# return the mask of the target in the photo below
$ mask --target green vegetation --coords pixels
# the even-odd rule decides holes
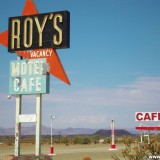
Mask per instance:
[[[145,139],[144,143],[138,143],[138,139],[140,139],[135,136],[130,136],[116,137],[116,140],[118,151],[113,153],[108,153],[113,155],[111,155],[112,160],[143,160],[145,156],[154,155],[160,155],[160,139],[158,135],[152,135],[149,145]],[[63,150],[74,148],[82,148],[82,149],[86,148],[87,149],[82,151],[84,151],[84,154],[88,148],[88,146],[95,147],[95,148],[101,146],[103,147],[106,155],[107,153],[107,147],[104,146],[110,146],[111,138],[112,137],[103,137],[99,135],[91,135],[93,136],[83,135],[70,136],[64,135],[66,136],[53,136],[54,147],[56,144],[60,147],[62,146],[66,146],[67,147]],[[0,141],[4,144],[10,147],[14,147],[14,136],[0,136]],[[22,136],[21,139],[21,144],[29,144],[34,147],[35,140],[35,136]],[[50,136],[42,136],[42,146],[50,146],[50,142],[51,138]],[[95,157],[100,156],[99,152],[95,153],[93,151],[92,156],[94,155]],[[105,144],[99,145],[97,144],[101,142]],[[79,151],[81,150],[77,150],[77,152]],[[121,148],[118,147],[121,146]],[[73,152],[68,152],[71,153]]]
[[[156,135],[152,135],[151,140],[149,145],[147,141],[143,143],[138,143],[140,137],[132,136],[117,137],[116,140],[117,151],[107,151],[110,147],[111,138],[109,137],[102,137],[98,135],[94,135],[92,136],[84,135],[68,136],[64,135],[66,136],[53,136],[55,150],[56,154],[55,159],[65,160],[69,160],[73,159],[76,160],[80,160],[85,155],[90,155],[90,157],[94,160],[148,160],[143,158],[145,157],[143,156],[154,155],[160,155],[160,138]],[[14,150],[14,136],[2,136],[1,135],[0,140],[4,144],[0,146],[0,150],[2,151],[0,155],[0,158],[6,154],[13,154]],[[22,154],[33,154],[34,152],[35,144],[34,146],[35,140],[35,136],[22,136],[21,139],[22,150]],[[50,136],[42,136],[42,152],[45,154],[49,152],[50,146]],[[99,144],[99,141],[103,139],[103,144]]]
[[[89,144],[93,143],[96,144],[100,142],[100,140],[104,140],[100,143],[109,143],[111,142],[111,138],[109,137],[103,137],[99,135],[91,135],[93,136],[85,135],[73,135],[67,136],[69,135],[66,135],[62,136],[53,136],[53,143],[56,144],[67,144],[65,145],[76,144],[74,145],[79,144]],[[28,135],[26,136],[21,136],[21,140],[20,138],[21,143],[35,144],[35,138],[34,134],[33,136]],[[14,138],[16,137],[12,136],[0,136],[0,140],[5,144],[12,145],[14,145]],[[42,136],[41,142],[43,143],[41,144],[50,144],[51,140],[51,137],[49,136]]]
[[[133,138],[131,137],[125,137],[123,138],[123,142],[125,146],[125,149],[122,149],[121,154],[119,155],[113,154],[112,158],[115,160],[140,160],[147,159],[147,157],[151,155],[153,156],[158,155],[159,157],[160,153],[160,137],[159,139],[158,135],[152,135],[150,142],[146,141],[142,142],[144,143],[140,143],[136,145],[135,144],[132,148]],[[159,160],[155,158],[153,158],[156,160]]]

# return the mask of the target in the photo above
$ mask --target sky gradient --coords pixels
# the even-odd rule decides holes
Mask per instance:
[[[72,86],[69,86],[52,76],[50,83],[50,94],[43,95],[43,116],[42,121],[43,125],[50,126],[50,114],[55,115],[54,128],[80,127],[97,128],[105,128],[110,127],[110,123],[111,119],[115,119],[117,128],[133,128],[138,124],[135,120],[134,114],[139,111],[146,112],[158,112],[160,107],[160,17],[160,0],[91,0],[88,1],[84,0],[34,0],[40,14],[41,13],[67,10],[70,11],[70,48],[66,49],[56,50],[70,80]],[[8,52],[7,48],[0,45],[0,111],[0,127],[14,127],[15,123],[15,97],[10,100],[6,98],[9,92],[9,62],[16,59],[16,55]],[[8,17],[19,16],[21,15],[26,0],[16,1],[5,0],[0,6],[0,33],[8,29]],[[23,100],[22,113],[35,113],[35,96],[24,96]]]

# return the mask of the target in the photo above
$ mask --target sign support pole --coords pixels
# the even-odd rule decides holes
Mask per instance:
[[[144,142],[143,141],[143,134],[141,129],[140,138],[140,143]]]
[[[19,156],[20,154],[20,142],[21,128],[21,123],[19,121],[19,116],[21,113],[21,101],[22,103],[21,99],[22,101],[22,96],[21,95],[17,95],[16,98],[16,119],[15,134],[15,156]]]
[[[37,117],[36,126],[36,146],[35,150],[36,148],[35,153],[36,156],[40,156],[41,152],[41,125],[42,111],[42,94],[37,94],[36,97],[36,113]]]
[[[21,128],[21,123],[19,121],[19,116],[21,113],[22,99],[22,95],[16,95],[16,117],[14,118],[16,118],[15,133],[15,156],[19,156],[20,154],[20,142]],[[17,56],[17,60],[21,60],[23,58],[21,56]]]

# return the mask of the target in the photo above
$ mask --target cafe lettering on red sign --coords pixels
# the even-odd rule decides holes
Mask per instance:
[[[160,112],[136,112],[135,115],[135,121],[160,121]]]
[[[9,31],[8,38],[8,51],[11,52],[37,49],[50,48],[58,49],[65,48],[69,48],[70,46],[70,13],[67,11],[61,11],[59,12],[55,12],[39,14],[24,16],[14,17],[10,17],[9,20],[9,28],[8,33]]]

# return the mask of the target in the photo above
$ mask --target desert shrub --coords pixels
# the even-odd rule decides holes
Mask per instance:
[[[91,143],[91,139],[90,138],[86,136],[86,138],[85,136],[82,140],[82,144],[90,144]]]
[[[107,137],[106,139],[106,143],[110,144],[111,142],[111,137]]]
[[[13,146],[15,144],[9,141],[6,143],[8,146]]]
[[[74,139],[74,142],[72,143],[77,144],[81,144],[82,142],[82,137],[78,136],[77,135]]]
[[[101,136],[99,135],[93,135],[92,138],[92,142],[96,143],[94,144],[98,143],[101,138]]]
[[[159,155],[160,153],[160,141],[158,137],[158,135],[153,135],[151,138],[149,145],[148,143],[141,143],[133,147],[131,147],[132,139],[131,137],[124,137],[123,140],[125,147],[123,150],[122,148],[121,155],[119,155],[113,154],[112,157],[114,160],[143,160],[144,158],[145,157],[151,155]],[[156,160],[158,159],[153,158]]]

